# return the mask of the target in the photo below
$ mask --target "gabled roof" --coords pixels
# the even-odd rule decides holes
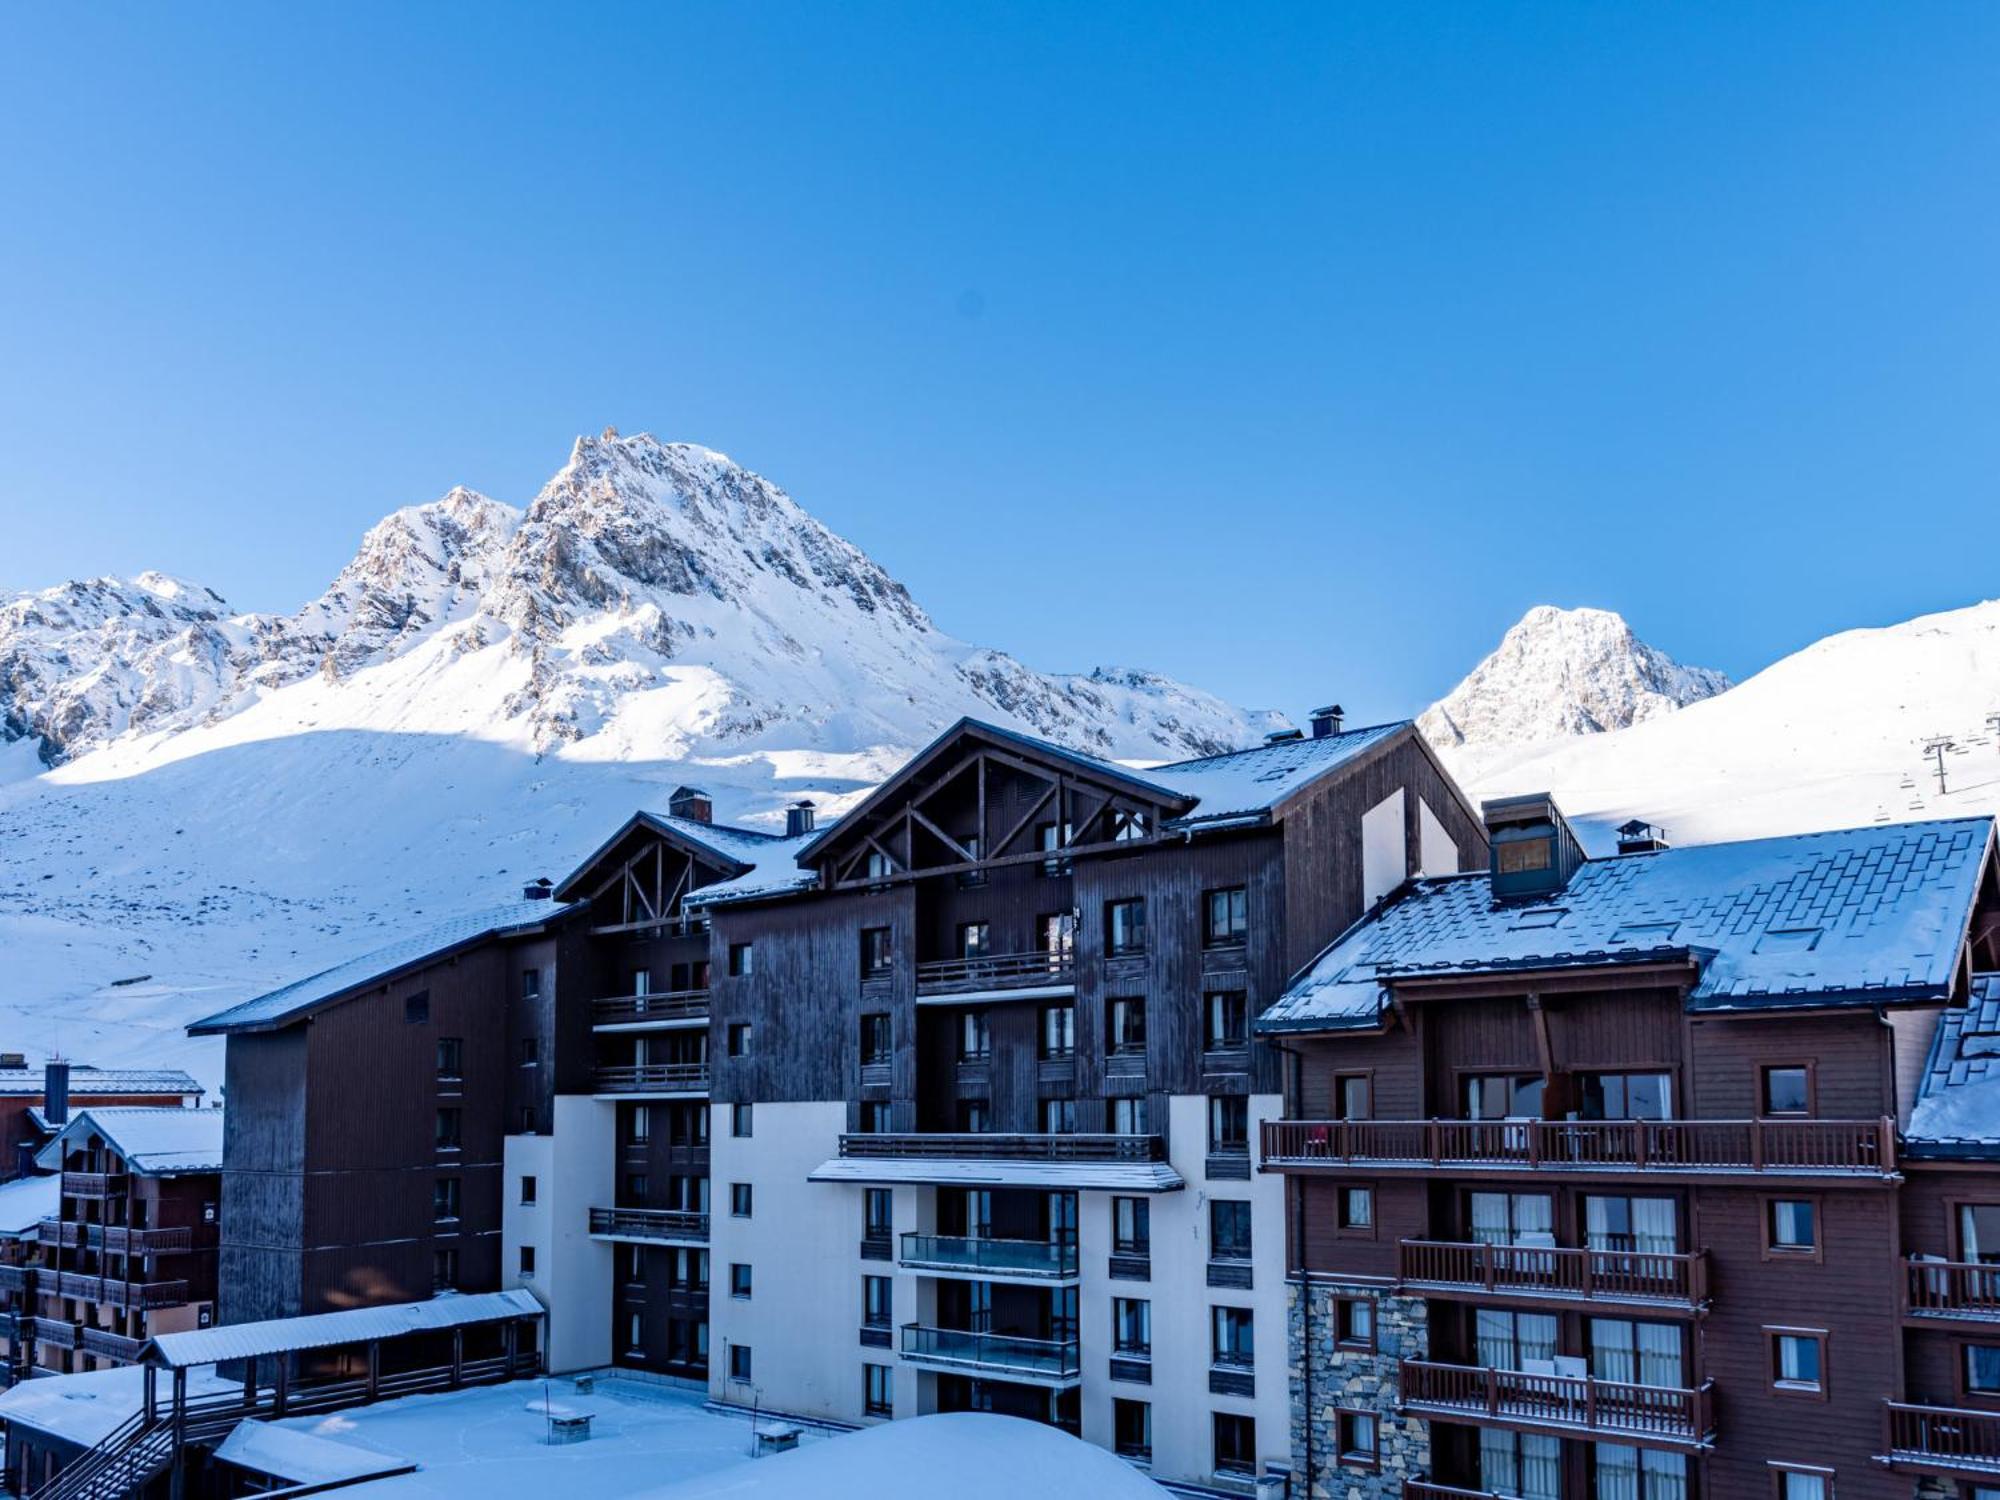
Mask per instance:
[[[1912,1156],[1993,1156],[2000,1147],[2000,974],[1975,975],[1967,1007],[1947,1009],[1940,1015],[1916,1105],[1905,1134]]]
[[[130,1107],[90,1108],[74,1113],[63,1129],[36,1153],[37,1164],[52,1171],[61,1169],[65,1145],[93,1133],[100,1136],[124,1159],[132,1172],[144,1176],[169,1176],[181,1173],[220,1170],[223,1162],[223,1111],[215,1108]]]
[[[435,924],[275,990],[199,1020],[187,1029],[191,1036],[278,1029],[362,991],[487,940],[531,933],[580,908],[545,900],[527,900]]]
[[[1563,890],[1542,901],[1495,900],[1487,872],[1413,881],[1336,941],[1260,1018],[1258,1030],[1272,1033],[1375,1026],[1393,982],[1515,971],[1683,961],[1698,971],[1687,998],[1690,1009],[1715,1010],[1942,999],[1951,994],[1981,880],[1993,853],[1993,820],[1978,818],[1874,827],[1646,852],[1586,862]]]
[[[441,1295],[428,1300],[166,1333],[154,1336],[141,1353],[141,1362],[173,1368],[208,1366],[219,1362],[396,1338],[413,1333],[542,1316],[544,1308],[531,1292],[517,1288],[490,1293]]]
[[[1143,773],[1151,780],[1197,801],[1195,808],[1170,826],[1196,829],[1220,820],[1274,811],[1295,794],[1405,731],[1415,732],[1411,721],[1398,721],[1316,738],[1282,740],[1222,755],[1152,767]]]
[[[73,1063],[69,1076],[69,1096],[72,1102],[87,1097],[203,1096],[205,1090],[190,1074],[178,1069],[104,1069]],[[43,1097],[46,1073],[40,1069],[0,1069],[0,1097]]]
[[[555,887],[556,900],[567,901],[578,899],[580,884],[618,845],[636,831],[646,830],[688,847],[692,853],[710,860],[734,876],[743,874],[767,858],[773,845],[786,844],[796,846],[801,840],[736,826],[641,810],[632,815]]]

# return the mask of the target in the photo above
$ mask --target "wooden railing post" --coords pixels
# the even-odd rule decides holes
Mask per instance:
[[[1765,1158],[1764,1151],[1763,1120],[1754,1118],[1750,1123],[1749,1142],[1750,1146],[1751,1166],[1753,1170],[1762,1170]]]

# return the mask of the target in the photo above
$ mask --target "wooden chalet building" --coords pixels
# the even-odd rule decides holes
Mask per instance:
[[[34,1173],[33,1157],[68,1118],[69,1110],[88,1107],[141,1107],[192,1108],[200,1106],[205,1092],[192,1076],[180,1069],[102,1068],[51,1057],[42,1068],[30,1068],[23,1053],[0,1054],[0,1177]]]
[[[217,1288],[216,1260],[224,1122],[221,1110],[114,1106],[76,1111],[38,1155],[39,1165],[58,1175],[58,1210],[40,1225],[42,1252],[33,1285],[36,1316],[17,1320],[23,1364],[65,1374],[132,1362],[151,1336],[211,1325]]]
[[[1285,1117],[1263,1126],[1260,1168],[1287,1186],[1293,1496],[1422,1500],[1857,1500],[2000,1496],[2000,981],[2000,901],[1989,820],[1901,825],[1670,850],[1641,825],[1627,826],[1619,857],[1588,860],[1546,797],[1487,803],[1488,868],[1412,882],[1320,956],[1256,1025],[1290,1056]]]
[[[1281,1112],[1281,1060],[1249,1028],[1300,967],[1406,876],[1484,864],[1486,839],[1477,817],[1408,723],[1343,732],[1330,710],[1313,727],[1239,753],[1136,771],[980,722],[955,724],[836,823],[748,873],[694,888],[692,902],[709,913],[710,1384],[718,1398],[844,1422],[981,1408],[1055,1422],[1184,1484],[1239,1486],[1289,1448],[1282,1193],[1251,1167],[1257,1127]]]

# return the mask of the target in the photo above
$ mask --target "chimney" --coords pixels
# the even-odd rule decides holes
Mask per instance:
[[[1313,710],[1310,716],[1312,737],[1316,739],[1332,737],[1341,733],[1344,711],[1340,705],[1334,704]]]
[[[1633,819],[1617,828],[1617,852],[1621,855],[1663,851],[1669,847],[1666,839],[1664,830],[1639,819]]]
[[[26,1054],[18,1052],[0,1052],[0,1070],[25,1070],[27,1066]]]
[[[1296,727],[1268,732],[1264,738],[1265,744],[1271,745],[1302,740],[1306,736]]]
[[[669,797],[669,814],[675,817],[705,823],[713,823],[713,805],[709,794],[702,790],[691,786],[680,786]]]
[[[791,837],[800,837],[814,830],[815,823],[815,805],[810,799],[802,799],[786,808],[786,836]]]
[[[1491,847],[1490,867],[1492,892],[1496,899],[1549,899],[1561,892],[1586,857],[1551,795],[1542,793],[1485,801],[1481,811]]]
[[[59,1127],[67,1123],[69,1111],[70,1064],[65,1060],[51,1056],[45,1064],[44,1117],[53,1126]]]
[[[523,885],[522,899],[532,901],[551,899],[553,889],[552,882],[546,877],[542,877]]]

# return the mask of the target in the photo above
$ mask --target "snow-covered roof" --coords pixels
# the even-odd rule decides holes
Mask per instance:
[[[798,854],[825,829],[789,836],[648,813],[648,820],[697,840],[741,866],[741,872],[725,880],[700,887],[684,896],[684,905],[696,906],[782,893],[811,886],[816,872],[799,864]]]
[[[137,1364],[86,1373],[28,1379],[0,1394],[0,1419],[11,1428],[24,1427],[88,1448],[96,1445],[142,1409],[144,1372]],[[242,1391],[242,1382],[218,1378],[212,1370],[202,1369],[189,1371],[187,1394],[191,1398]]]
[[[1938,999],[1949,993],[1995,833],[1991,818],[1976,818],[1864,828],[1671,849],[1585,862],[1561,892],[1533,902],[1495,900],[1487,872],[1414,881],[1338,939],[1258,1020],[1260,1032],[1320,1030],[1376,1024],[1390,982],[1500,971],[1685,960],[1699,970],[1687,998],[1691,1010]]]
[[[487,939],[529,932],[576,908],[546,900],[523,900],[433,925],[310,976],[197,1021],[187,1029],[194,1036],[224,1034],[232,1031],[273,1029],[367,987],[382,983],[405,971]]]
[[[115,1097],[161,1095],[201,1096],[206,1090],[189,1074],[179,1069],[106,1069],[74,1064],[70,1068],[69,1095],[72,1102],[84,1097]],[[38,1068],[0,1068],[0,1097],[33,1097],[40,1100],[45,1088],[45,1071]]]
[[[36,1163],[52,1171],[60,1169],[66,1144],[94,1133],[101,1136],[137,1175],[154,1176],[220,1170],[223,1161],[224,1113],[221,1109],[129,1106],[89,1108],[73,1114],[62,1130],[37,1152]]]
[[[1185,1181],[1173,1167],[1163,1162],[1074,1161],[1038,1162],[975,1160],[837,1158],[828,1160],[808,1174],[809,1182],[1040,1187],[1063,1190],[1105,1190],[1127,1192],[1164,1192],[1184,1189]]]
[[[775,861],[784,869],[796,868],[796,850],[817,836],[818,830],[803,835],[789,836],[642,809],[634,814],[555,887],[558,899],[569,900],[582,894],[577,888],[584,877],[635,829],[645,828],[686,842],[732,870],[735,877],[753,873],[760,867]]]
[[[19,1178],[0,1185],[0,1238],[13,1239],[38,1233],[39,1222],[59,1214],[61,1181],[59,1175],[38,1175]]]
[[[1293,793],[1409,727],[1409,721],[1398,721],[1316,738],[1285,739],[1232,753],[1148,768],[1144,777],[1179,795],[1198,799],[1194,810],[1173,821],[1173,827],[1199,828],[1208,823],[1272,810]]]
[[[2000,1145],[2000,974],[1975,975],[1967,1007],[1948,1009],[1941,1014],[1915,1108],[1905,1134],[1913,1155],[1991,1155]]]
[[[331,1439],[293,1427],[246,1419],[233,1428],[215,1453],[215,1457],[252,1472],[298,1485],[336,1485],[364,1479],[411,1472],[418,1466],[414,1461]]]
[[[532,1294],[519,1288],[490,1293],[440,1296],[429,1300],[160,1334],[151,1339],[142,1356],[149,1362],[177,1368],[210,1365],[224,1361],[400,1337],[411,1333],[540,1316],[544,1308]]]
[[[1166,1500],[1167,1490],[1109,1451],[1040,1422],[988,1413],[936,1413],[885,1423],[756,1461],[700,1475],[641,1493],[640,1500],[789,1500],[810,1495],[817,1500],[933,1500],[946,1492],[955,1500],[1017,1500],[1025,1496],[1085,1495],[1095,1500]]]

